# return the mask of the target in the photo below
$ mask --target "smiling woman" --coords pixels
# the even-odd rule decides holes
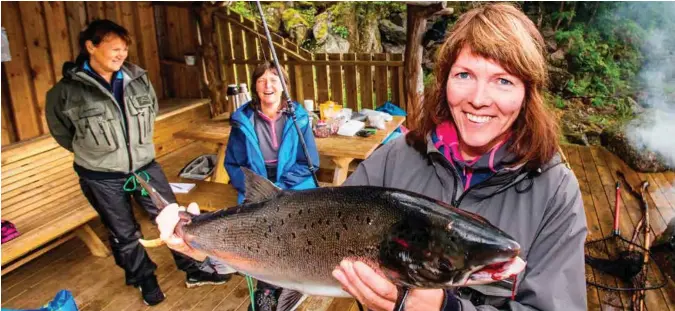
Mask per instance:
[[[107,228],[115,261],[124,271],[126,283],[140,288],[143,299],[149,306],[163,302],[165,296],[160,288],[154,273],[156,267],[145,250],[138,242],[141,232],[132,212],[131,197],[154,218],[159,212],[157,207],[135,187],[134,173],[141,175],[166,198],[174,203],[176,200],[162,169],[155,159],[155,147],[152,140],[155,118],[158,112],[158,104],[155,92],[145,70],[126,61],[131,40],[126,29],[109,20],[94,20],[79,35],[80,53],[75,62],[66,62],[63,66],[63,78],[47,93],[46,116],[50,132],[60,145],[74,154],[74,169],[78,174],[82,191]],[[187,273],[186,282],[187,287],[210,283],[224,283],[229,277],[201,271],[195,261],[174,251],[176,266]]]
[[[487,4],[463,14],[453,27],[450,34],[437,54],[434,83],[426,92],[418,127],[400,139],[380,148],[361,164],[343,185],[375,185],[417,192],[480,215],[512,236],[523,247],[519,256],[528,261],[525,269],[513,282],[445,289],[410,290],[405,310],[494,310],[499,309],[586,310],[583,246],[587,230],[584,210],[577,180],[558,155],[557,124],[543,103],[542,92],[547,82],[547,70],[542,36],[529,18],[514,6],[507,4]],[[392,310],[400,292],[396,286],[365,265],[345,259],[333,274],[351,294],[373,310]]]

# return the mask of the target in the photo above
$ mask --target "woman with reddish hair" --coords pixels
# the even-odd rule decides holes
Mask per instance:
[[[423,194],[481,216],[513,237],[521,246],[519,257],[527,264],[511,283],[502,281],[486,285],[446,289],[414,289],[409,292],[404,307],[407,311],[510,310],[586,310],[584,249],[587,227],[578,181],[559,155],[557,120],[546,110],[542,94],[548,79],[543,40],[535,25],[521,11],[509,4],[488,4],[461,15],[438,54],[435,84],[427,91],[416,129],[379,149],[366,159],[346,181],[345,185],[367,185],[404,189]],[[345,258],[332,273],[345,290],[373,311],[392,310],[398,297],[398,288],[380,273],[363,262]],[[168,237],[178,221],[177,205],[170,210],[166,208],[159,217],[160,231]],[[194,256],[183,240],[167,238],[166,242],[171,247]],[[432,265],[416,267],[421,275],[432,276],[443,272]]]
[[[521,246],[520,257],[527,262],[526,268],[518,275],[516,285],[497,283],[446,290],[435,289],[411,290],[404,310],[586,310],[586,296],[583,247],[587,231],[586,221],[579,186],[574,174],[565,166],[559,154],[557,121],[546,109],[542,94],[548,80],[543,38],[536,27],[519,9],[507,4],[489,4],[469,11],[460,17],[438,53],[434,85],[426,92],[417,127],[405,137],[382,147],[360,165],[344,185],[370,185],[404,189],[420,193],[482,216],[514,238]],[[371,310],[392,310],[397,298],[397,287],[365,264],[345,259],[333,273],[347,291]]]

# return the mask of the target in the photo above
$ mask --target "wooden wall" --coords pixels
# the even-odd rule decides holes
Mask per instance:
[[[122,25],[130,31],[133,42],[130,48],[128,60],[146,69],[152,82],[160,97],[164,95],[164,87],[161,80],[160,65],[155,23],[155,8],[148,2],[104,2],[100,1],[84,2],[28,2],[2,1],[2,26],[7,31],[12,60],[2,64],[2,145],[35,137],[48,132],[44,115],[45,94],[62,76],[62,66],[64,62],[74,59],[79,52],[77,38],[80,31],[92,20],[98,18],[110,19]]]
[[[162,4],[154,6],[155,10],[157,32],[162,75],[166,91],[165,96],[169,98],[203,98],[208,96],[208,92],[204,91],[200,62],[197,58],[197,65],[188,67],[185,63],[185,54],[197,55],[199,51],[198,33],[195,14],[191,9],[181,5]]]

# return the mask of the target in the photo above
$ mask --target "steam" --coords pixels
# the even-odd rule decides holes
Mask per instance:
[[[633,146],[640,150],[649,150],[661,156],[666,165],[675,168],[675,40],[672,35],[666,32],[675,30],[674,23],[668,22],[675,14],[675,3],[648,3],[642,2],[637,12],[633,6],[629,13],[626,6],[620,7],[616,14],[625,14],[641,25],[658,23],[663,20],[667,27],[655,27],[644,34],[641,46],[642,53],[645,58],[645,63],[639,74],[640,79],[646,94],[640,101],[646,109],[645,113],[639,118],[629,123],[626,128],[626,136]]]

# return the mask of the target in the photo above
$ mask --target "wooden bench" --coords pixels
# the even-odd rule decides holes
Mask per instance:
[[[2,148],[1,169],[2,219],[12,222],[20,233],[18,237],[2,244],[2,276],[23,264],[74,237],[79,237],[95,256],[105,257],[110,254],[109,250],[87,223],[98,216],[81,192],[77,175],[73,169],[73,155],[58,145],[48,134],[40,137]]]

